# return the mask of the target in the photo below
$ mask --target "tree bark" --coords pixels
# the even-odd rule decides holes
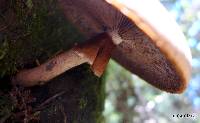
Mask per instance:
[[[84,36],[80,34],[78,30],[68,21],[62,16],[64,16],[57,4],[57,0],[32,0],[32,3],[29,1],[14,0],[7,3],[9,5],[4,10],[4,15],[7,11],[11,10],[15,16],[11,19],[16,23],[10,24],[7,28],[0,31],[0,34],[3,35],[3,41],[7,43],[4,49],[0,49],[6,54],[0,62],[0,75],[13,76],[15,75],[12,73],[17,73],[17,70],[27,69],[36,67],[35,60],[40,61],[41,63],[45,61],[59,50],[69,50],[74,44],[85,40]],[[44,85],[31,88],[33,94],[36,98],[36,103],[31,104],[32,108],[36,108],[50,98],[58,93],[63,92],[61,95],[44,104],[40,110],[39,119],[41,123],[102,123],[102,112],[104,104],[104,81],[100,78],[96,77],[87,63],[74,68],[71,70],[66,72],[51,80],[50,83]],[[40,66],[46,69],[51,69],[53,64],[47,64],[44,66]],[[2,21],[8,22],[5,17]],[[33,75],[40,76],[40,71],[39,73]],[[35,78],[32,75],[26,77]],[[77,62],[80,59],[76,59]],[[41,79],[45,81],[45,78]],[[67,53],[65,54],[71,56]],[[63,58],[63,56],[58,57]]]
[[[32,89],[36,97],[41,99],[37,101],[39,105],[40,104],[46,100],[57,94],[61,93],[63,94],[53,99],[48,103],[47,103],[41,107],[45,108],[41,111],[40,116],[40,122],[43,123],[102,123],[104,119],[102,115],[102,113],[104,106],[104,99],[105,95],[104,90],[105,83],[104,83],[103,79],[99,79],[98,77],[94,76],[93,72],[90,70],[90,66],[87,64],[85,64],[78,66],[69,71],[66,72],[60,76],[52,80],[47,84],[43,86]],[[46,96],[41,96],[41,95],[45,95]]]

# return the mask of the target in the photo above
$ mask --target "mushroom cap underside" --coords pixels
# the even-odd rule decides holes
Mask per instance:
[[[133,22],[133,27],[124,34],[119,34],[123,42],[117,46],[113,53],[112,59],[113,58],[124,67],[128,70],[137,75],[151,84],[162,90],[173,93],[181,93],[186,87],[189,80],[191,71],[191,67],[190,63],[191,59],[190,51],[185,41],[185,37],[184,36],[178,27],[176,23],[170,16],[164,7],[158,2],[153,3],[153,1],[146,4],[150,6],[143,10],[137,8],[145,8],[144,4],[140,4],[137,2],[137,7],[133,6],[129,6],[125,3],[121,3],[116,0],[109,0],[110,5],[103,0],[89,0],[86,2],[83,0],[76,0],[76,2],[72,2],[72,0],[59,0],[62,9],[66,17],[73,23],[74,23],[79,30],[88,37],[91,37],[104,31],[105,26],[110,27],[112,20],[111,20],[114,16],[109,14],[123,13],[125,18],[129,21]],[[124,0],[130,2],[130,4],[135,1]],[[157,20],[151,20],[150,16],[151,18],[157,18]],[[106,21],[108,21],[108,25],[106,25]],[[98,15],[94,13],[99,12]],[[143,14],[146,12],[151,12],[149,13]],[[153,8],[153,11],[150,10]]]

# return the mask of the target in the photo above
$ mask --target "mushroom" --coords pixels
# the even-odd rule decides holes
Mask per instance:
[[[73,67],[86,62],[90,64],[92,69],[97,76],[101,76],[111,56],[115,60],[129,71],[137,75],[152,85],[162,90],[173,93],[180,93],[184,91],[190,78],[191,68],[190,61],[191,63],[191,53],[185,41],[185,37],[165,8],[157,0],[145,1],[145,5],[143,0],[88,0],[86,3],[85,0],[58,0],[59,3],[66,17],[84,34],[91,38],[83,44],[79,44],[68,51],[57,56],[45,63],[35,68],[21,71],[14,77],[13,82],[26,86],[30,86],[46,82],[51,79],[69,69]]]
[[[190,50],[186,42],[185,36],[183,34],[178,25],[163,6],[158,0],[151,0],[147,1],[141,0],[105,0],[109,3],[114,6],[136,24],[138,28],[144,32],[143,34],[147,35],[151,39],[147,42],[144,36],[136,43],[132,41],[128,41],[122,42],[113,55],[114,59],[130,71],[136,74],[148,82],[152,85],[162,90],[173,93],[182,93],[186,88],[190,78],[191,70],[191,59],[192,59]],[[143,39],[143,41],[140,40]]]

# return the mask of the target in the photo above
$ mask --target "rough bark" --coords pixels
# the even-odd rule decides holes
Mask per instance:
[[[56,3],[56,0],[35,0],[28,4],[24,1],[18,0],[14,0],[11,2],[7,2],[8,6],[1,12],[2,15],[6,15],[6,11],[13,13],[3,18],[5,19],[0,18],[6,28],[1,28],[0,35],[0,41],[1,45],[0,49],[1,53],[0,70],[0,74],[4,79],[4,76],[14,76],[17,70],[32,68],[37,66],[36,62],[42,63],[54,56],[56,52],[70,49],[75,44],[84,41],[85,37],[80,34],[73,26],[71,23],[64,18],[62,13]],[[39,110],[40,112],[40,122],[43,123],[88,123],[102,123],[102,113],[104,102],[104,82],[99,78],[95,76],[87,64],[83,64],[65,73],[50,81],[50,83],[44,85],[31,88],[33,94],[36,98],[36,102],[32,106],[36,108],[54,95],[62,92],[63,94],[42,105]],[[15,21],[13,24],[7,25],[5,18],[10,18]]]

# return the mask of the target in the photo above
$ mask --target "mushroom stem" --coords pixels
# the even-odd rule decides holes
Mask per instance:
[[[17,74],[12,80],[13,84],[19,84],[25,86],[32,86],[46,83],[48,81],[61,74],[70,69],[83,63],[87,63],[93,66],[92,68],[93,68],[94,73],[98,73],[97,76],[100,76],[103,72],[107,63],[110,58],[110,55],[112,50],[108,50],[109,46],[106,45],[110,45],[112,41],[109,35],[105,33],[102,33],[95,37],[90,39],[91,40],[86,41],[86,43],[74,46],[73,48],[67,51],[56,56],[45,63],[40,65],[40,66],[30,69],[23,70],[18,73]],[[103,61],[101,62],[103,66],[101,70],[101,74],[98,74],[100,73],[95,71],[97,71],[101,68],[101,64],[94,62],[95,61]],[[106,47],[106,50],[104,50],[104,47]],[[98,60],[102,58],[104,60]],[[110,53],[106,53],[107,51]],[[102,55],[105,53],[106,55]]]
[[[82,56],[74,48],[70,50],[59,55],[55,57],[43,64],[37,67],[30,69],[20,71],[14,78],[13,81],[14,84],[19,84],[25,86],[31,86],[45,83],[47,81],[59,75],[65,71],[73,67],[88,61],[88,60],[86,57]]]
[[[108,63],[110,58],[111,58],[112,53],[113,49],[117,46],[113,43],[113,41],[109,39],[107,41],[106,39],[103,47],[103,48],[100,49],[96,58],[91,67],[95,75],[99,77],[102,75]]]

